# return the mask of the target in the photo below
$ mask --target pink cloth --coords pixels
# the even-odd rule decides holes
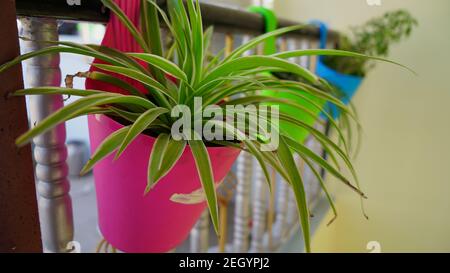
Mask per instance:
[[[142,52],[142,49],[131,34],[118,18],[112,13],[106,28],[106,32],[101,45],[116,49],[123,52]],[[139,28],[140,23],[140,0],[117,0],[115,1],[124,12],[128,16],[135,26]],[[127,93],[120,88],[106,83],[87,79],[86,82],[86,88],[125,94]],[[119,75],[115,75],[115,76],[132,84],[144,93],[146,92],[142,85],[135,81]],[[94,67],[91,67],[90,71],[97,71],[98,69]],[[95,59],[94,63],[104,63]]]

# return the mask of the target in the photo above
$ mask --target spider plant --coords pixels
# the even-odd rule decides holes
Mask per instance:
[[[263,136],[253,140],[242,140],[243,136],[249,134],[249,130],[239,131],[237,123],[224,120],[212,122],[233,136],[235,140],[215,141],[185,139],[177,140],[171,135],[170,129],[176,120],[169,114],[178,105],[187,105],[194,112],[194,100],[197,96],[203,98],[203,106],[216,105],[222,109],[229,105],[237,105],[286,104],[304,111],[305,115],[311,114],[294,100],[282,99],[258,94],[258,90],[271,90],[290,93],[303,99],[308,94],[335,104],[348,118],[357,122],[353,111],[341,103],[331,92],[330,86],[310,71],[287,60],[293,57],[320,55],[330,55],[363,58],[369,57],[356,53],[332,50],[297,50],[265,56],[243,54],[269,39],[297,30],[304,26],[293,26],[280,29],[255,38],[237,48],[225,57],[207,58],[212,29],[204,30],[198,1],[169,0],[165,11],[152,0],[141,0],[141,27],[136,27],[113,0],[102,0],[103,4],[113,12],[128,29],[144,52],[120,52],[111,48],[96,45],[65,42],[55,42],[52,46],[22,55],[0,67],[1,72],[25,60],[42,55],[62,52],[92,57],[101,60],[103,64],[92,64],[100,71],[81,73],[76,75],[111,84],[123,89],[127,94],[110,93],[106,90],[83,90],[66,87],[42,87],[19,90],[10,95],[14,96],[55,94],[77,96],[81,98],[57,111],[16,139],[17,146],[26,145],[33,138],[68,120],[84,115],[105,114],[120,121],[126,127],[108,136],[95,152],[83,170],[84,174],[107,156],[114,153],[118,159],[130,143],[140,134],[148,134],[156,138],[148,165],[148,191],[170,171],[188,144],[191,149],[206,197],[212,221],[217,233],[219,225],[217,199],[207,146],[216,145],[235,147],[251,154],[257,159],[270,185],[271,176],[268,167],[275,169],[292,188],[295,194],[306,250],[310,251],[309,213],[302,176],[292,154],[296,153],[308,164],[318,164],[359,195],[366,198],[359,188],[355,171],[350,160],[348,141],[331,118],[331,125],[336,128],[342,147],[321,132],[294,117],[280,113],[279,119],[294,125],[300,130],[306,130],[319,141],[330,156],[332,162],[328,163],[302,143],[298,143],[283,131],[279,131],[280,143],[275,151],[263,151],[260,147],[268,141]],[[175,42],[169,52],[164,51],[159,16]],[[278,79],[262,71],[293,73],[304,80],[300,82]],[[340,159],[351,172],[351,180],[342,174],[339,164]],[[137,81],[145,88],[145,92],[141,92],[127,80]],[[320,176],[316,173],[335,213],[337,213]],[[270,117],[266,121],[273,126],[277,121]],[[176,81],[169,80],[167,75],[174,77]],[[212,120],[203,120],[203,125]],[[175,58],[165,57],[167,53]]]

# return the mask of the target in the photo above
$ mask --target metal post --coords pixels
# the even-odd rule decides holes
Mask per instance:
[[[295,155],[296,161],[298,166],[301,170],[305,186],[307,192],[307,196],[308,200],[311,200],[311,193],[312,183],[316,183],[316,179],[311,172],[298,155]],[[296,203],[294,194],[291,189],[288,195],[288,207],[287,212],[288,222],[289,228],[295,227],[295,224],[298,218]],[[315,71],[316,67],[317,57],[315,56],[305,56],[298,60],[299,64],[311,71]],[[306,49],[315,48],[316,45],[309,39],[301,39],[299,45],[301,49]],[[288,41],[288,47],[298,46],[293,42],[289,43]],[[289,50],[293,50],[290,47]]]
[[[49,252],[68,252],[67,244],[73,240],[73,223],[71,199],[69,195],[70,185],[67,179],[68,169],[66,164],[67,152],[65,144],[66,133],[64,123],[49,132],[33,139],[34,147],[34,156],[36,163],[36,176],[38,184],[39,204],[40,217],[44,249]],[[26,75],[28,87],[45,86],[61,86],[61,72],[59,67],[60,57],[58,53],[35,58],[27,62]],[[22,18],[23,35],[33,41],[24,41],[25,51],[31,51],[50,46],[42,41],[58,41],[57,23],[55,19],[33,18]],[[43,96],[30,96],[29,104],[31,124],[33,126],[55,111],[63,106],[63,99],[61,95]]]
[[[314,203],[314,205],[318,202],[323,192],[321,188],[321,187],[320,183],[316,177],[315,176],[312,184],[311,187],[311,192],[312,200]],[[309,148],[318,155],[322,155],[324,152],[323,148],[321,144],[317,139],[313,138],[309,141],[311,141]],[[315,128],[319,131],[323,133],[325,133],[326,129],[325,125],[321,123],[316,123]],[[323,170],[317,163],[313,164],[313,165],[319,174],[323,173]]]
[[[287,230],[287,221],[288,201],[290,186],[277,174],[277,179],[278,187],[277,185],[276,212],[276,218],[273,230],[274,249],[278,247],[284,238],[283,237]]]
[[[318,180],[315,176],[313,172],[306,163],[305,165],[304,174],[305,186],[310,207],[310,209],[313,209],[313,206],[317,203],[320,191],[320,184]],[[322,153],[322,148],[320,143],[315,138],[311,136],[306,143],[307,147],[320,156]],[[310,71],[315,71],[317,66],[318,56],[311,56],[309,59],[309,67]],[[317,41],[309,41],[309,48],[318,48],[319,46]],[[323,132],[324,128],[321,122],[317,122],[314,126],[316,129]],[[320,167],[313,162],[313,166],[315,170],[317,170],[320,174]]]
[[[236,163],[238,183],[237,187],[235,205],[234,224],[233,247],[233,251],[241,253],[249,250],[249,239],[250,229],[249,225],[250,219],[250,194],[253,172],[253,156],[247,153],[242,153],[239,157]]]
[[[267,220],[267,215],[268,188],[265,177],[261,168],[259,164],[255,162],[255,181],[253,193],[253,210],[252,233],[252,237],[250,251],[254,253],[264,252],[265,244],[265,236]]]
[[[190,234],[190,249],[191,253],[207,253],[209,248],[209,215],[209,211],[206,209],[202,214],[200,218],[192,230]]]
[[[235,164],[236,169],[237,183],[235,202],[234,221],[233,246],[233,252],[243,253],[249,251],[249,244],[251,212],[251,199],[250,199],[254,172],[253,165],[253,156],[248,153],[242,153],[238,158]],[[252,36],[248,34],[242,36],[242,44],[249,42],[252,38]],[[243,54],[245,57],[250,55],[255,51],[251,50]]]
[[[277,174],[275,183],[277,184],[276,199],[276,204],[275,221],[272,234],[273,238],[273,249],[276,249],[280,245],[282,241],[287,229],[287,219],[288,199],[290,187],[279,174],[278,176]],[[297,44],[297,40],[293,38],[284,38],[281,42],[280,51],[286,51],[295,50],[298,48]],[[299,58],[291,58],[289,61],[297,63],[299,62]]]
[[[28,127],[25,99],[21,97],[8,97],[9,93],[23,88],[22,71],[20,65],[0,74],[1,85],[0,90],[0,170],[0,252],[42,252],[41,236],[40,232],[33,169],[30,146],[19,149],[14,144],[15,138],[26,131]],[[7,62],[19,55],[19,46],[14,1],[0,1],[1,14],[0,19],[0,36],[3,40],[0,44],[0,64]]]
[[[294,192],[291,186],[289,186],[288,200],[287,209],[287,217],[288,227],[290,228],[294,227],[297,223],[298,217],[298,211],[296,199]],[[303,164],[302,160],[298,154],[294,154],[294,159],[298,168],[299,168],[303,179],[303,173],[304,167],[303,169],[304,164]],[[288,233],[290,232],[288,229]]]

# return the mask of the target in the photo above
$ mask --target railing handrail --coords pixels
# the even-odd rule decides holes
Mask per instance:
[[[79,0],[44,0],[40,1],[32,0],[16,0],[17,15],[21,16],[38,17],[43,17],[64,20],[85,21],[103,23],[107,22],[109,17],[109,12],[102,4],[100,0],[91,0],[87,1]],[[264,32],[264,20],[262,16],[242,9],[226,7],[219,5],[207,3],[201,3],[201,7],[204,21],[206,25],[213,25],[237,31],[260,33]],[[319,37],[319,31],[317,27],[312,26],[303,28],[294,32],[295,34],[317,38]],[[298,24],[299,23],[283,19],[279,19],[279,26],[284,27]],[[330,30],[328,38],[331,41],[337,41],[338,33]],[[166,7],[166,0],[156,0],[161,7]]]

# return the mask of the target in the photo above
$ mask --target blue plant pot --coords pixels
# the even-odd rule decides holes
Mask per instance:
[[[346,105],[348,105],[363,81],[363,77],[356,76],[344,74],[332,69],[326,65],[322,61],[323,57],[321,56],[317,60],[316,74],[320,77],[326,80],[331,84],[338,88],[341,93],[341,101]],[[327,42],[328,30],[328,26],[324,23],[320,21],[315,20],[310,23],[316,24],[320,30],[320,48],[322,49],[326,48]],[[336,106],[332,103],[328,103],[323,110],[328,113],[335,119],[339,118],[340,112]],[[322,113],[322,118],[327,119],[326,115]]]
[[[326,80],[331,84],[338,88],[341,93],[341,101],[346,105],[348,105],[361,85],[364,78],[356,76],[343,74],[330,68],[323,63],[320,59],[317,63],[316,74],[320,77]],[[339,118],[340,113],[339,109],[335,105],[331,103],[327,103],[324,110],[328,113],[335,119]],[[321,117],[326,117],[323,113]]]

